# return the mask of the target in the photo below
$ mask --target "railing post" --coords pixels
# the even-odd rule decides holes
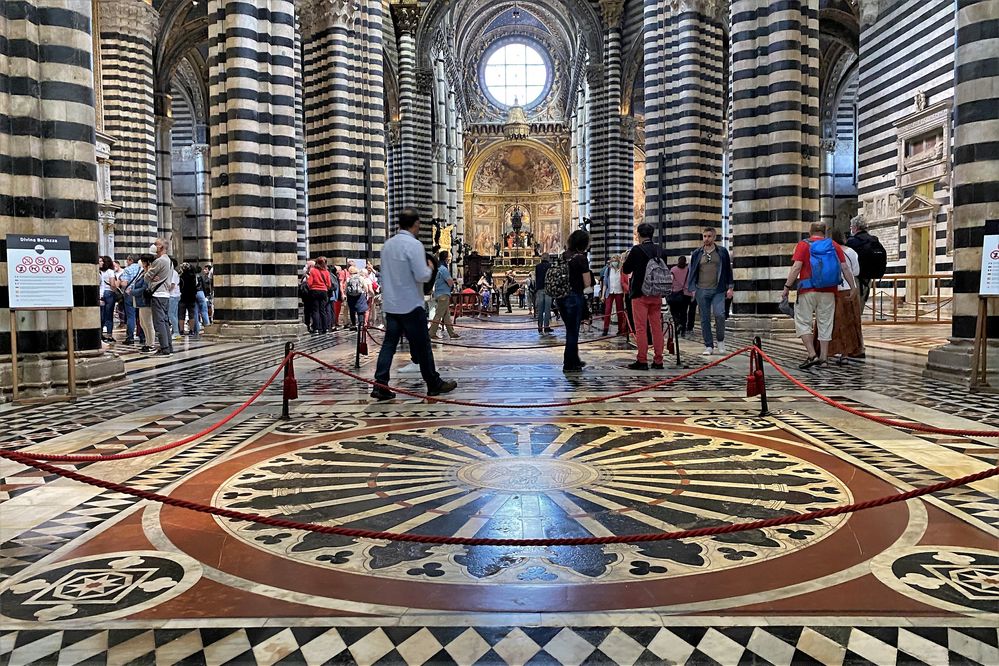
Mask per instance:
[[[753,341],[756,348],[751,352],[757,358],[757,368],[761,375],[761,379],[760,386],[761,390],[760,394],[761,402],[761,406],[760,417],[765,417],[769,415],[768,402],[763,358],[759,351],[762,349],[762,340],[760,336],[755,336]]]
[[[919,323],[919,309],[921,296],[920,292],[919,283],[919,278],[918,276],[914,278],[915,286],[915,323]]]
[[[281,417],[284,421],[290,419],[290,401],[297,398],[297,380],[295,377],[292,352],[294,352],[295,343],[290,341],[285,344],[285,353],[284,357],[287,361],[284,367],[282,406],[282,413]]]

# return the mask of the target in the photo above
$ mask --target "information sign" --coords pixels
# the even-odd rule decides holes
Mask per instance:
[[[999,235],[986,235],[984,238],[982,258],[982,263],[979,295],[983,296],[999,296]]]
[[[73,308],[72,265],[70,255],[70,241],[68,236],[48,236],[8,234],[6,238],[7,250],[9,309]]]

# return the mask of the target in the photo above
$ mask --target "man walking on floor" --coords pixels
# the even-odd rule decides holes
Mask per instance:
[[[734,280],[730,256],[727,249],[715,244],[716,232],[713,227],[705,227],[702,231],[702,246],[695,250],[692,256],[688,277],[688,291],[692,292],[700,312],[702,332],[705,348],[701,355],[710,355],[717,351],[720,355],[726,352],[724,341],[725,335],[725,300],[732,297],[734,293]],[[711,323],[712,315],[715,320],[717,339],[717,349],[713,341]]]
[[[825,364],[828,354],[829,343],[833,336],[837,292],[841,280],[845,279],[850,290],[856,290],[855,278],[847,264],[845,254],[839,245],[826,236],[826,223],[817,222],[810,225],[810,239],[798,242],[792,257],[793,262],[781,296],[786,299],[792,286],[798,279],[798,295],[794,313],[796,331],[805,346],[808,356],[798,367],[804,369]],[[817,353],[814,343],[812,324],[813,314],[818,331],[819,349]]]
[[[548,271],[551,266],[550,255],[546,253],[542,255],[540,263],[535,267],[534,271],[536,295],[535,298],[535,310],[539,335],[546,334],[550,334],[554,332],[550,325],[552,305],[552,299],[546,290],[546,279]]]
[[[661,311],[663,295],[670,288],[662,284],[658,285],[662,293],[645,293],[647,285],[646,277],[651,262],[662,259],[663,254],[662,249],[653,243],[654,225],[647,223],[638,224],[637,232],[641,242],[630,250],[620,272],[630,276],[630,290],[635,329],[635,337],[638,348],[637,360],[626,367],[635,370],[649,370],[647,355],[649,342],[647,330],[651,328],[652,342],[654,352],[652,368],[663,369],[664,335],[662,326]],[[669,276],[663,263],[662,268],[664,280]]]
[[[458,386],[455,381],[442,379],[436,371],[428,328],[427,312],[424,308],[423,284],[432,279],[433,265],[427,258],[423,245],[417,238],[420,227],[419,216],[415,209],[407,207],[400,212],[398,233],[384,244],[381,254],[381,285],[383,296],[383,309],[386,322],[385,336],[378,356],[375,379],[382,386],[389,385],[391,365],[399,340],[404,334],[410,344],[413,359],[418,365],[431,397],[452,391]],[[370,397],[380,400],[392,399],[396,395],[385,387],[374,387]]]
[[[432,339],[436,338],[439,327],[443,324],[450,338],[455,340],[461,336],[454,330],[450,312],[450,297],[455,282],[448,269],[449,255],[447,251],[441,251],[438,256],[439,260],[439,267],[433,289],[433,297],[436,302],[436,312],[430,328],[429,334]]]

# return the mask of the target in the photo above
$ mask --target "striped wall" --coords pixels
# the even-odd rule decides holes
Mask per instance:
[[[818,99],[819,33],[818,0],[733,0],[731,7],[731,202],[736,292],[733,310],[736,314],[775,315],[795,244],[819,216],[819,103]]]
[[[884,4],[877,19],[862,29],[860,40],[860,70],[858,87],[859,197],[862,203],[880,200],[889,194],[897,193],[896,178],[898,170],[898,131],[895,124],[916,112],[914,97],[919,90],[926,94],[926,105],[931,106],[952,99],[954,83],[954,36],[955,0],[897,0]],[[934,187],[934,198],[941,203],[934,230],[934,260],[936,272],[947,272],[953,268],[952,257],[948,256],[947,208],[951,203],[949,184],[945,179]],[[909,233],[903,224],[897,231],[889,225],[875,231],[887,247],[897,245],[898,259],[889,263],[889,273],[907,273]],[[881,221],[872,216],[868,205],[867,221],[874,226]],[[899,202],[912,192],[903,192]]]
[[[66,235],[70,236],[77,349],[86,352],[100,349],[97,275],[95,266],[98,254],[94,93],[91,67],[92,47],[90,2],[67,3],[63,0],[0,1],[0,230],[0,310],[0,357],[9,356],[11,345],[9,322],[5,235],[9,233]],[[29,356],[66,350],[65,315],[61,313],[18,313],[18,351]],[[10,387],[9,363],[0,362],[0,385]]]
[[[999,0],[957,0],[954,174],[954,282],[953,337],[972,338],[975,332],[983,236],[999,234]],[[999,338],[999,311],[994,302],[987,321],[989,339]]]
[[[311,255],[324,255],[341,264],[349,257],[377,254],[384,239],[386,196],[386,171],[382,36],[383,6],[379,0],[367,0],[338,12],[328,3],[316,0],[301,3],[306,151],[308,164],[309,245]]]
[[[722,201],[721,193],[724,128],[724,89],[723,30],[720,20],[704,13],[703,3],[687,3],[676,12],[657,0],[648,0],[644,7],[645,33],[644,51],[646,154],[646,220],[665,232],[664,241],[669,256],[687,255],[700,243],[702,227],[713,226],[721,231]]]
[[[413,172],[414,188],[412,203],[425,221],[429,221],[434,215],[434,159],[433,134],[434,108],[433,104],[435,80],[434,70],[430,68],[418,67],[415,73],[415,93],[411,116],[402,115],[403,124],[412,123],[414,142],[414,162],[403,164],[403,169]],[[420,238],[428,248],[432,244],[433,228],[431,224],[423,224],[420,231]]]
[[[258,0],[253,5],[237,0],[210,0],[208,7],[210,52],[209,62],[212,231],[216,320],[232,325],[268,322],[294,322],[298,319],[297,273],[297,240],[294,61],[294,3],[290,0]]]
[[[104,111],[104,130],[116,139],[111,151],[111,183],[114,201],[122,207],[116,214],[115,245],[117,257],[146,252],[157,235],[156,131],[154,115],[153,80],[153,45],[158,24],[158,13],[143,0],[98,0],[101,56],[101,71]]]

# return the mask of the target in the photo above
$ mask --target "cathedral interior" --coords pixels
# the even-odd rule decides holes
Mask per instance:
[[[999,665],[999,213],[999,0],[0,0],[0,298],[9,314],[0,324],[0,666],[28,664],[972,664]],[[601,335],[599,312],[579,333],[584,372],[562,373],[563,323],[544,337],[530,301],[487,317],[456,310],[459,336],[432,340],[437,369],[459,389],[445,397],[430,396],[401,349],[392,367],[395,400],[369,399],[382,331],[347,326],[318,337],[303,326],[299,281],[308,260],[375,266],[408,207],[421,214],[420,239],[429,253],[447,249],[456,291],[505,274],[526,279],[542,255],[559,255],[575,229],[590,233],[589,262],[595,274],[638,242],[637,225],[649,222],[670,266],[699,247],[707,226],[733,257],[727,355],[705,356],[697,334],[671,334],[664,369],[634,373],[635,335]],[[794,248],[816,222],[849,236],[858,222],[885,247],[886,267],[862,307],[864,356],[801,371],[802,346],[780,304]],[[175,335],[173,356],[152,356],[127,343],[124,322],[104,334],[98,260],[144,256],[159,238],[176,263],[212,269],[211,321],[202,336]],[[15,251],[59,240],[68,265],[14,261]],[[23,285],[66,273],[64,305]]]

